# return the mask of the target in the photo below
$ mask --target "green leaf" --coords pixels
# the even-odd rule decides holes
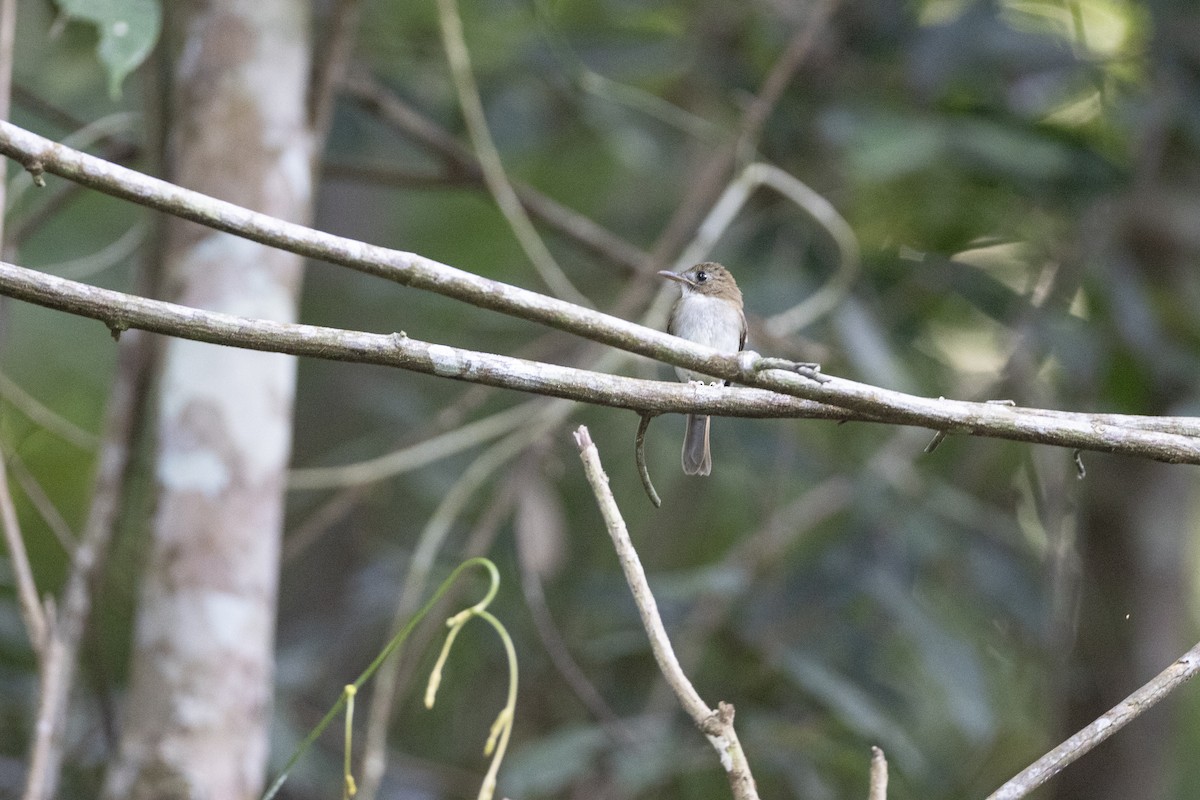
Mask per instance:
[[[115,99],[120,96],[120,87],[125,77],[142,63],[154,47],[161,29],[161,8],[159,0],[56,0],[60,10],[71,17],[90,22],[96,26],[99,35],[98,56],[108,71],[110,95]]]

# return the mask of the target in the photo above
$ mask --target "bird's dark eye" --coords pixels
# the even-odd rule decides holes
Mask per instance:
[[[699,271],[696,276],[697,283],[704,283],[708,280],[709,276],[707,272],[703,271]]]

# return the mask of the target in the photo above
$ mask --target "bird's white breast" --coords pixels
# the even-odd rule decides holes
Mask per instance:
[[[672,318],[671,332],[675,335],[713,348],[724,353],[736,353],[741,349],[744,320],[740,309],[728,301],[695,293],[687,293],[677,306]],[[682,380],[700,380],[706,377],[681,369],[676,369]]]

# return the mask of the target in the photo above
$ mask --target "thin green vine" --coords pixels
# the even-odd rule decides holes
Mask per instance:
[[[494,793],[499,766],[507,746],[515,710],[517,686],[517,660],[512,640],[502,624],[486,609],[498,592],[500,580],[499,571],[488,558],[476,557],[463,562],[446,578],[426,603],[387,644],[353,683],[346,686],[338,700],[298,746],[279,775],[263,794],[261,800],[272,800],[297,763],[342,710],[346,709],[344,772],[344,798],[351,798],[357,791],[351,768],[350,756],[353,709],[353,699],[358,690],[403,643],[418,624],[465,571],[474,567],[482,567],[488,574],[491,583],[482,600],[452,617],[447,622],[451,629],[431,675],[426,697],[426,707],[431,707],[451,645],[464,624],[473,617],[478,616],[491,624],[503,641],[510,668],[508,700],[493,726],[484,753],[494,757],[479,793],[479,800],[490,800]]]

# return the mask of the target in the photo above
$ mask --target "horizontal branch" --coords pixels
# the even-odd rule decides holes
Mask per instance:
[[[850,411],[839,417],[920,426],[947,433],[986,436],[1087,450],[1137,455],[1173,463],[1200,463],[1200,423],[1175,417],[1166,431],[1153,424],[1125,424],[1119,415],[1098,416],[1021,409],[1003,405],[918,397],[836,378],[818,382],[749,351],[733,356],[628,321],[466,272],[415,254],[392,250],[327,234],[202,195],[62,146],[8,123],[0,122],[0,152],[18,160],[36,176],[45,170],[115,196],[278,248],[343,266],[529,320],[700,373]],[[683,410],[684,403],[665,408],[658,404],[671,393],[657,383],[647,381],[647,394],[635,403],[625,391],[612,391],[612,386],[573,386],[569,392],[542,373],[550,367],[524,361],[531,371],[523,376],[501,375],[505,368],[486,369],[447,364],[435,355],[461,352],[438,345],[422,345],[436,354],[419,357],[375,344],[346,354],[343,359],[401,366],[499,386],[643,410]],[[674,397],[687,397],[713,414],[738,414],[734,408],[718,409],[719,401],[734,393],[689,387]],[[321,357],[321,346],[292,343],[285,348],[280,342],[231,340],[222,343]],[[810,413],[819,406],[810,406],[794,416],[835,416],[835,412]],[[110,320],[112,311],[87,314]],[[476,353],[481,360],[500,357]],[[790,414],[764,413],[760,416],[785,416]],[[156,328],[131,322],[134,327]]]
[[[203,310],[87,285],[6,263],[0,262],[0,294],[65,312],[102,321],[115,333],[128,329],[139,329],[208,343],[331,360],[379,365],[507,389],[650,413],[708,413],[722,416],[816,418],[843,420],[864,418],[829,406],[758,389],[693,385],[626,377],[420,341],[401,333],[381,334],[242,317]]]
[[[211,343],[318,358],[381,365],[502,388],[651,413],[692,413],[763,418],[812,418],[899,423],[944,431],[1146,457],[1178,463],[1200,464],[1200,419],[1181,417],[1130,417],[1113,414],[1086,414],[917,397],[831,377],[823,384],[777,368],[761,372],[762,382],[803,382],[833,402],[823,403],[756,388],[712,386],[638,379],[423,342],[401,333],[387,335],[245,318],[187,307],[95,287],[0,262],[0,294],[104,322],[113,331],[134,328]],[[753,378],[753,363],[776,363],[747,352],[735,360],[752,364],[745,368]]]

